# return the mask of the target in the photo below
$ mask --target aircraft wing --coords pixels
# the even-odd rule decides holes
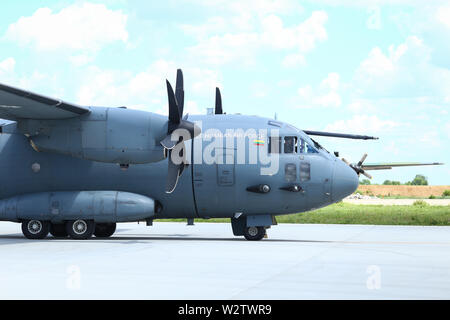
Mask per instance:
[[[0,118],[15,121],[22,119],[49,120],[55,120],[73,118],[90,112],[89,109],[79,106],[39,95],[12,87],[0,84]]]
[[[387,170],[391,169],[395,167],[401,167],[422,166],[426,166],[443,165],[443,163],[380,163],[378,164],[365,164],[361,166],[361,169],[366,170]]]

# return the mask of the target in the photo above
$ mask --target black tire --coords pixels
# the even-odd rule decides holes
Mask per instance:
[[[266,233],[266,231],[265,227],[247,227],[246,229],[245,227],[244,235],[247,240],[252,241],[258,241],[263,239]]]
[[[53,224],[53,222],[50,226],[50,234],[55,238],[66,238],[68,237],[68,233],[67,233],[65,224]]]
[[[95,222],[91,220],[86,220],[80,219],[78,220],[74,220],[66,222],[66,226],[65,224],[67,234],[68,234],[71,239],[80,240],[86,240],[91,238],[94,232],[95,228]]]
[[[98,238],[108,238],[112,236],[115,233],[117,224],[115,223],[98,223],[97,225],[96,223],[94,235]]]
[[[26,220],[22,222],[22,231],[24,235],[27,239],[36,240],[40,240],[46,238],[49,232],[50,227],[50,223],[48,221],[34,220]]]

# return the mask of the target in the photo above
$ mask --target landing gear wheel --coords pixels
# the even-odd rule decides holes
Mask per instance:
[[[22,231],[24,235],[27,239],[38,240],[40,240],[46,238],[49,232],[50,227],[50,223],[48,221],[34,220],[26,220],[22,222]]]
[[[93,234],[95,229],[95,225],[94,221],[88,220],[83,220],[79,219],[81,220],[69,221],[67,222],[65,228],[66,226],[66,231],[70,238],[77,240],[86,240],[92,237]]]
[[[68,236],[68,232],[67,234],[66,228],[64,224],[53,224],[53,222],[50,226],[50,234],[55,238],[67,238]]]
[[[97,224],[96,223],[94,235],[98,238],[108,238],[112,236],[115,233],[116,229],[116,223],[106,223],[100,224],[101,223]]]
[[[246,229],[245,227],[244,235],[247,240],[252,241],[258,241],[263,239],[266,233],[266,229],[263,227],[247,227]]]

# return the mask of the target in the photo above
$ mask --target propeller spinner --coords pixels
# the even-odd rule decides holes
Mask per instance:
[[[370,179],[374,178],[369,174],[364,171],[363,166],[364,161],[367,159],[368,153],[364,154],[362,158],[357,164],[353,164],[349,163],[346,159],[342,158],[343,163],[344,162],[352,168],[358,175],[359,176],[362,174],[368,178]]]
[[[191,122],[183,118],[184,104],[184,83],[182,70],[178,70],[177,77],[176,91],[174,92],[169,80],[166,81],[168,94],[169,108],[168,135],[160,142],[168,152],[168,173],[166,187],[166,193],[172,193],[176,188],[179,178],[182,174],[186,165],[186,156],[185,141],[193,139],[201,133],[201,129]]]

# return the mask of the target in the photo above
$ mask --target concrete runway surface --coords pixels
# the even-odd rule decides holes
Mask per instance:
[[[81,241],[47,239],[42,241],[30,241],[23,238],[19,224],[0,223],[0,299],[290,299],[450,299],[450,227],[424,227],[325,225],[277,225],[268,230],[269,238],[257,243],[233,237],[230,224],[197,224],[190,228],[183,223],[157,223],[152,227],[134,224],[122,224],[113,238],[106,240],[96,239]]]

